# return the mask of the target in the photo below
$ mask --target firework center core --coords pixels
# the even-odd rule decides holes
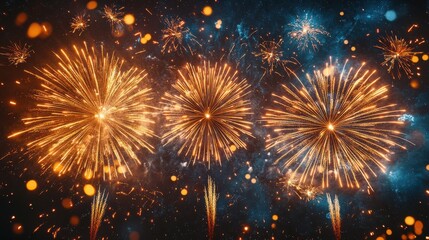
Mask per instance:
[[[206,119],[210,119],[211,116],[210,113],[209,114],[208,112],[204,114],[204,116]]]
[[[334,125],[331,123],[330,122],[327,126],[327,129],[331,131],[334,131]]]

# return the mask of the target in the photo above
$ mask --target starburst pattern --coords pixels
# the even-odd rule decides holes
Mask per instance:
[[[271,74],[274,72],[279,75],[282,76],[280,72],[275,69],[280,66],[288,75],[294,71],[288,66],[291,64],[296,65],[297,63],[296,59],[287,60],[283,59],[283,52],[281,48],[283,41],[281,38],[278,42],[272,41],[263,41],[259,46],[259,52],[254,53],[255,56],[261,58],[263,64],[265,64],[264,70],[264,76],[267,72]]]
[[[177,92],[170,94],[168,92],[162,100],[164,105],[164,114],[168,122],[166,125],[167,132],[163,135],[163,140],[165,145],[169,144],[175,141],[180,142],[179,154],[183,154],[190,157],[193,163],[197,160],[206,162],[210,165],[211,161],[221,162],[222,155],[228,159],[236,148],[246,148],[246,144],[239,136],[244,135],[251,136],[250,129],[252,124],[245,119],[250,115],[250,103],[248,97],[250,93],[249,86],[245,80],[238,81],[237,72],[231,72],[231,68],[226,65],[219,67],[217,63],[213,66],[205,62],[201,67],[197,67],[187,64],[185,72],[179,71],[180,77],[173,87]]]
[[[406,111],[397,109],[395,104],[389,103],[387,99],[387,86],[378,86],[378,78],[373,71],[365,70],[363,63],[356,71],[352,68],[346,68],[347,62],[339,73],[333,65],[327,65],[323,71],[315,71],[313,75],[307,74],[307,84],[298,79],[299,84],[290,86],[282,85],[285,95],[273,94],[275,108],[269,109],[263,119],[268,127],[274,128],[276,136],[268,139],[267,149],[275,148],[280,155],[276,162],[282,162],[282,166],[286,169],[293,166],[295,172],[300,174],[298,184],[314,185],[315,178],[321,176],[321,187],[329,187],[329,179],[334,178],[340,186],[359,187],[361,178],[371,187],[369,181],[370,175],[377,176],[376,171],[372,170],[374,166],[385,172],[383,161],[389,161],[390,148],[395,146],[405,148],[397,142],[403,141],[402,133],[396,129],[404,123],[397,119]]]
[[[329,33],[315,23],[311,16],[309,17],[307,13],[304,18],[297,17],[295,21],[289,24],[291,28],[289,35],[297,44],[298,48],[302,51],[309,49],[310,46],[313,51],[318,51],[318,47],[322,45],[321,37],[325,36],[329,36]]]
[[[168,18],[164,20],[165,28],[161,30],[163,34],[162,37],[163,42],[162,49],[162,53],[166,53],[177,52],[181,53],[182,51],[186,51],[188,50],[192,52],[192,48],[187,43],[187,41],[198,43],[195,39],[195,36],[190,32],[189,28],[185,27],[185,21],[179,18]]]
[[[387,35],[387,36],[378,40],[380,44],[375,47],[383,51],[384,60],[382,63],[382,65],[387,67],[388,72],[392,75],[393,78],[401,78],[401,73],[405,73],[405,75],[409,78],[413,77],[413,72],[411,69],[411,58],[420,52],[415,52],[411,44],[404,39],[396,36],[391,35]]]
[[[60,54],[55,54],[59,62],[56,67],[47,66],[41,69],[37,69],[36,73],[28,72],[42,81],[42,89],[37,91],[35,98],[38,105],[32,111],[33,116],[22,119],[27,129],[11,134],[9,138],[23,134],[30,139],[27,143],[28,153],[32,156],[37,158],[44,168],[54,167],[61,174],[69,173],[76,174],[90,172],[94,177],[102,173],[104,179],[107,172],[108,178],[117,177],[119,172],[125,176],[126,172],[131,173],[129,162],[140,164],[140,160],[135,152],[143,148],[153,151],[153,146],[147,141],[154,133],[148,128],[152,122],[151,113],[154,108],[148,105],[151,99],[150,94],[151,88],[140,88],[146,77],[145,72],[135,68],[124,69],[124,61],[115,56],[104,52],[103,47],[100,54],[94,48],[88,49],[86,42],[84,48],[73,47],[72,55],[63,49]]]
[[[73,31],[71,32],[75,33],[76,31],[80,32],[79,35],[81,35],[85,29],[89,26],[87,22],[89,22],[85,19],[84,15],[79,15],[73,18],[71,23],[71,27]]]
[[[121,24],[122,22],[122,18],[124,14],[125,13],[121,12],[121,9],[116,9],[114,6],[110,7],[106,5],[105,4],[103,11],[103,17],[107,19],[113,27],[114,24]]]
[[[0,53],[0,55],[2,55],[7,56],[9,63],[16,66],[20,64],[25,63],[30,56],[34,51],[30,49],[32,48],[27,44],[11,43],[11,45],[7,47],[3,48],[6,52]]]

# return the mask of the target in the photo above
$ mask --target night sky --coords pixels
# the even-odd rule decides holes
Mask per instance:
[[[330,217],[326,194],[337,195],[341,209],[341,237],[347,239],[429,239],[429,148],[428,144],[429,114],[429,57],[429,1],[325,1],[234,0],[198,1],[100,1],[93,10],[87,1],[35,1],[3,0],[0,4],[0,109],[1,124],[0,131],[0,239],[89,239],[92,197],[85,194],[83,188],[87,183],[108,193],[107,208],[96,239],[208,239],[204,191],[208,175],[215,181],[218,197],[214,239],[335,239]],[[157,105],[179,77],[178,70],[183,70],[186,63],[198,65],[204,61],[226,63],[238,72],[238,77],[246,80],[250,87],[251,114],[246,120],[252,122],[252,137],[241,136],[248,149],[238,148],[230,159],[222,159],[222,164],[190,163],[190,158],[178,153],[179,144],[164,145],[160,138],[149,139],[155,150],[153,154],[144,149],[136,153],[143,164],[130,164],[133,175],[108,181],[101,178],[84,179],[81,175],[70,173],[58,175],[50,168],[43,168],[34,156],[26,153],[27,136],[8,138],[12,133],[26,128],[21,119],[30,116],[37,103],[35,92],[42,87],[40,80],[25,72],[48,65],[56,66],[58,61],[53,54],[63,49],[72,50],[73,45],[83,46],[83,42],[97,48],[102,45],[106,52],[113,52],[125,61],[124,66],[145,69],[148,74],[146,85],[152,88],[153,97],[152,104]],[[272,93],[281,93],[279,85],[296,82],[296,76],[305,80],[305,74],[324,67],[330,60],[340,66],[348,59],[348,66],[359,67],[363,61],[369,69],[376,69],[380,84],[389,86],[389,101],[407,110],[403,131],[407,149],[393,148],[385,174],[375,167],[378,177],[370,179],[373,192],[363,180],[360,189],[341,187],[334,183],[328,188],[321,189],[311,200],[284,186],[281,179],[288,171],[273,163],[279,156],[274,149],[266,149],[266,136],[275,133],[260,120],[272,103]],[[410,64],[411,74],[389,73],[387,67],[382,65],[384,52],[375,47],[385,35],[397,36],[413,46],[415,54]],[[319,34],[317,48],[302,49],[290,35],[291,25],[297,18],[309,18],[315,26],[324,30],[328,34]],[[163,52],[165,19],[182,19],[188,31],[183,38],[182,47],[176,51]],[[257,54],[263,41],[273,41],[280,44],[281,58],[293,60],[289,72],[279,65],[271,67]],[[8,61],[9,46],[14,43],[30,45],[32,50],[25,63],[13,64]],[[105,6],[135,17],[135,21],[128,25],[121,15],[117,23],[110,24],[103,16]],[[71,22],[78,15],[84,16],[88,25],[81,34],[71,28]],[[154,131],[160,137],[166,130],[166,118],[156,113]],[[41,25],[41,32],[32,37],[30,29],[33,23]],[[37,181],[37,188],[32,191],[27,189],[29,180]],[[213,12],[203,11],[208,5]],[[424,231],[417,229],[422,222]]]

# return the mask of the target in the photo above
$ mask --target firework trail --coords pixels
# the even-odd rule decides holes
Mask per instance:
[[[90,236],[90,240],[96,240],[97,238],[96,236],[104,216],[107,205],[108,193],[105,192],[107,191],[100,192],[100,188],[98,192],[93,198],[93,201],[91,207],[91,215]]]
[[[335,199],[333,202],[330,196],[330,194],[326,194],[329,207],[330,215],[331,220],[334,233],[337,240],[340,240],[341,238],[341,224],[340,207],[338,197],[339,196],[335,195]]]
[[[219,197],[219,194],[216,194],[216,186],[214,182],[210,177],[208,177],[208,181],[207,188],[205,186],[204,191],[204,196],[206,208],[208,227],[208,233],[209,239],[213,239],[214,237],[214,232],[216,217],[216,203]]]
[[[25,44],[11,43],[11,45],[7,47],[3,47],[3,49],[7,52],[0,53],[0,55],[6,56],[8,59],[9,63],[16,66],[22,63],[25,63],[34,51],[32,50],[31,49],[30,45]]]
[[[147,140],[155,134],[148,128],[153,122],[151,118],[154,108],[148,105],[151,100],[149,88],[140,88],[146,79],[145,72],[134,67],[124,71],[124,61],[118,58],[114,54],[110,55],[101,48],[101,53],[97,53],[94,48],[88,49],[86,42],[84,48],[73,47],[74,52],[70,53],[62,49],[60,54],[55,54],[59,63],[56,67],[47,66],[41,69],[36,69],[37,73],[27,72],[42,81],[42,89],[37,91],[35,97],[37,103],[36,108],[31,111],[33,116],[22,119],[27,129],[11,134],[9,138],[16,137],[23,134],[30,140],[26,143],[29,156],[36,158],[43,168],[47,169],[54,166],[60,174],[70,173],[75,174],[89,173],[94,177],[107,174],[110,179],[121,174],[130,173],[129,160],[136,164],[141,163],[138,157],[135,153],[143,148],[153,152],[153,147]]]
[[[249,89],[250,87],[245,80],[238,81],[237,72],[231,72],[231,68],[226,65],[219,67],[217,63],[213,66],[205,62],[201,67],[197,67],[187,64],[185,72],[179,71],[180,77],[172,87],[177,91],[173,94],[167,93],[162,99],[164,107],[163,111],[168,123],[166,125],[167,131],[163,136],[164,146],[177,140],[181,145],[177,153],[190,157],[192,162],[199,161],[207,162],[209,166],[213,160],[220,164],[222,157],[230,158],[237,148],[246,148],[246,143],[239,138],[242,135],[252,136],[250,131],[252,123],[245,119],[252,114],[248,97],[250,93]]]
[[[382,161],[389,161],[390,148],[395,146],[406,149],[397,142],[406,141],[396,127],[404,123],[397,119],[406,111],[396,109],[396,104],[390,103],[387,99],[388,86],[378,86],[379,78],[375,75],[375,71],[365,70],[363,63],[356,71],[352,68],[346,68],[347,62],[339,73],[334,66],[327,64],[323,71],[315,71],[313,75],[307,74],[307,84],[298,78],[299,85],[290,84],[291,86],[281,85],[286,95],[279,95],[273,94],[275,108],[269,109],[263,119],[267,126],[273,128],[276,136],[268,139],[267,149],[275,148],[281,155],[276,162],[286,159],[281,165],[286,169],[295,165],[294,174],[301,174],[297,185],[308,183],[313,186],[316,175],[322,179],[322,188],[329,187],[329,179],[334,178],[340,186],[355,187],[360,188],[360,179],[363,178],[370,188],[369,178],[378,174],[371,168],[375,166],[385,172],[385,167]]]
[[[381,65],[386,66],[388,71],[394,79],[397,78],[401,78],[402,71],[409,79],[413,76],[413,72],[411,69],[411,58],[417,54],[420,54],[420,52],[415,52],[413,47],[411,46],[411,42],[408,42],[403,39],[396,36],[391,35],[387,35],[387,36],[378,40],[380,44],[375,47],[383,51],[384,60]]]

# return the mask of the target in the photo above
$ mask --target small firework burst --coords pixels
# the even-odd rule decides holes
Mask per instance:
[[[85,19],[84,15],[78,15],[72,19],[71,26],[73,34],[74,33],[77,31],[81,32],[78,34],[81,35],[84,30],[89,26],[88,23],[87,19]]]
[[[325,36],[329,36],[329,33],[322,28],[322,27],[317,25],[313,20],[311,16],[309,17],[307,13],[304,18],[297,17],[295,21],[289,24],[291,28],[289,35],[292,39],[296,41],[298,48],[302,51],[309,49],[310,46],[313,51],[317,51],[318,47],[322,45],[321,37]]]
[[[110,7],[106,5],[105,5],[103,10],[104,10],[103,14],[103,18],[105,18],[109,21],[111,25],[117,24],[121,24],[122,22],[122,18],[124,14],[125,13],[121,12],[122,8],[118,9],[117,10],[114,6]]]
[[[265,64],[265,71],[264,76],[267,71],[270,75],[274,72],[282,77],[282,74],[274,70],[280,66],[288,75],[294,71],[287,65],[292,64],[297,64],[297,61],[295,59],[287,60],[282,59],[283,57],[283,51],[281,50],[281,46],[283,42],[283,39],[278,40],[277,42],[273,41],[263,41],[259,46],[259,52],[253,54],[257,57],[261,57],[262,63]]]
[[[162,29],[162,39],[164,43],[162,47],[162,53],[180,52],[185,51],[188,49],[192,52],[191,47],[185,42],[188,40],[192,42],[197,42],[194,35],[190,32],[189,28],[185,27],[185,21],[179,18],[172,18],[170,19],[168,18],[164,20],[165,25],[165,29]]]
[[[336,67],[328,63],[323,71],[315,71],[313,76],[307,74],[308,84],[304,84],[298,77],[299,84],[290,86],[282,85],[285,95],[279,95],[273,94],[276,109],[269,109],[263,119],[268,127],[273,127],[278,136],[268,139],[267,149],[276,148],[277,152],[281,154],[277,161],[285,160],[282,165],[286,169],[295,165],[294,174],[300,174],[298,185],[314,185],[316,180],[321,180],[321,185],[324,189],[329,186],[329,179],[335,179],[341,187],[359,188],[363,179],[371,187],[369,180],[371,176],[378,176],[373,166],[385,172],[384,160],[388,162],[392,147],[406,148],[398,143],[406,141],[398,128],[403,122],[397,120],[406,110],[396,109],[396,104],[390,103],[387,99],[388,86],[379,87],[377,83],[379,79],[373,71],[365,70],[363,63],[356,71],[351,68],[346,68],[347,61],[341,71],[336,71]]]
[[[285,188],[289,195],[295,194],[300,199],[307,201],[310,201],[315,199],[319,197],[323,192],[321,188],[317,186],[313,185],[304,185],[299,183],[299,179],[296,176],[296,172],[288,172],[285,177],[281,178],[280,181],[280,185],[284,188]]]
[[[18,65],[26,62],[27,60],[31,55],[31,53],[35,53],[33,52],[35,51],[31,50],[31,46],[25,43],[26,44],[15,43],[11,43],[8,47],[4,47],[5,52],[1,53],[0,54],[7,57],[10,64],[17,66]]]
[[[401,73],[405,73],[405,75],[409,78],[413,77],[413,72],[411,69],[411,58],[420,52],[415,52],[411,42],[407,42],[404,38],[399,38],[395,35],[388,35],[378,40],[381,45],[374,46],[383,51],[384,60],[381,65],[386,66],[388,71],[392,76],[394,78],[401,78]]]
[[[250,85],[248,85],[244,79],[238,81],[237,72],[232,72],[230,67],[226,65],[219,67],[217,63],[213,66],[206,62],[200,67],[195,67],[187,63],[185,73],[179,71],[180,77],[173,87],[176,91],[174,94],[167,93],[162,100],[164,106],[164,114],[168,122],[166,125],[167,130],[163,137],[164,146],[176,141],[180,143],[180,147],[177,153],[190,157],[192,162],[199,161],[208,163],[209,167],[212,160],[220,164],[223,157],[229,159],[237,148],[246,148],[246,143],[241,139],[241,135],[252,136],[250,131],[251,127],[251,123],[245,119],[251,115],[250,108],[250,102],[248,98]]]

